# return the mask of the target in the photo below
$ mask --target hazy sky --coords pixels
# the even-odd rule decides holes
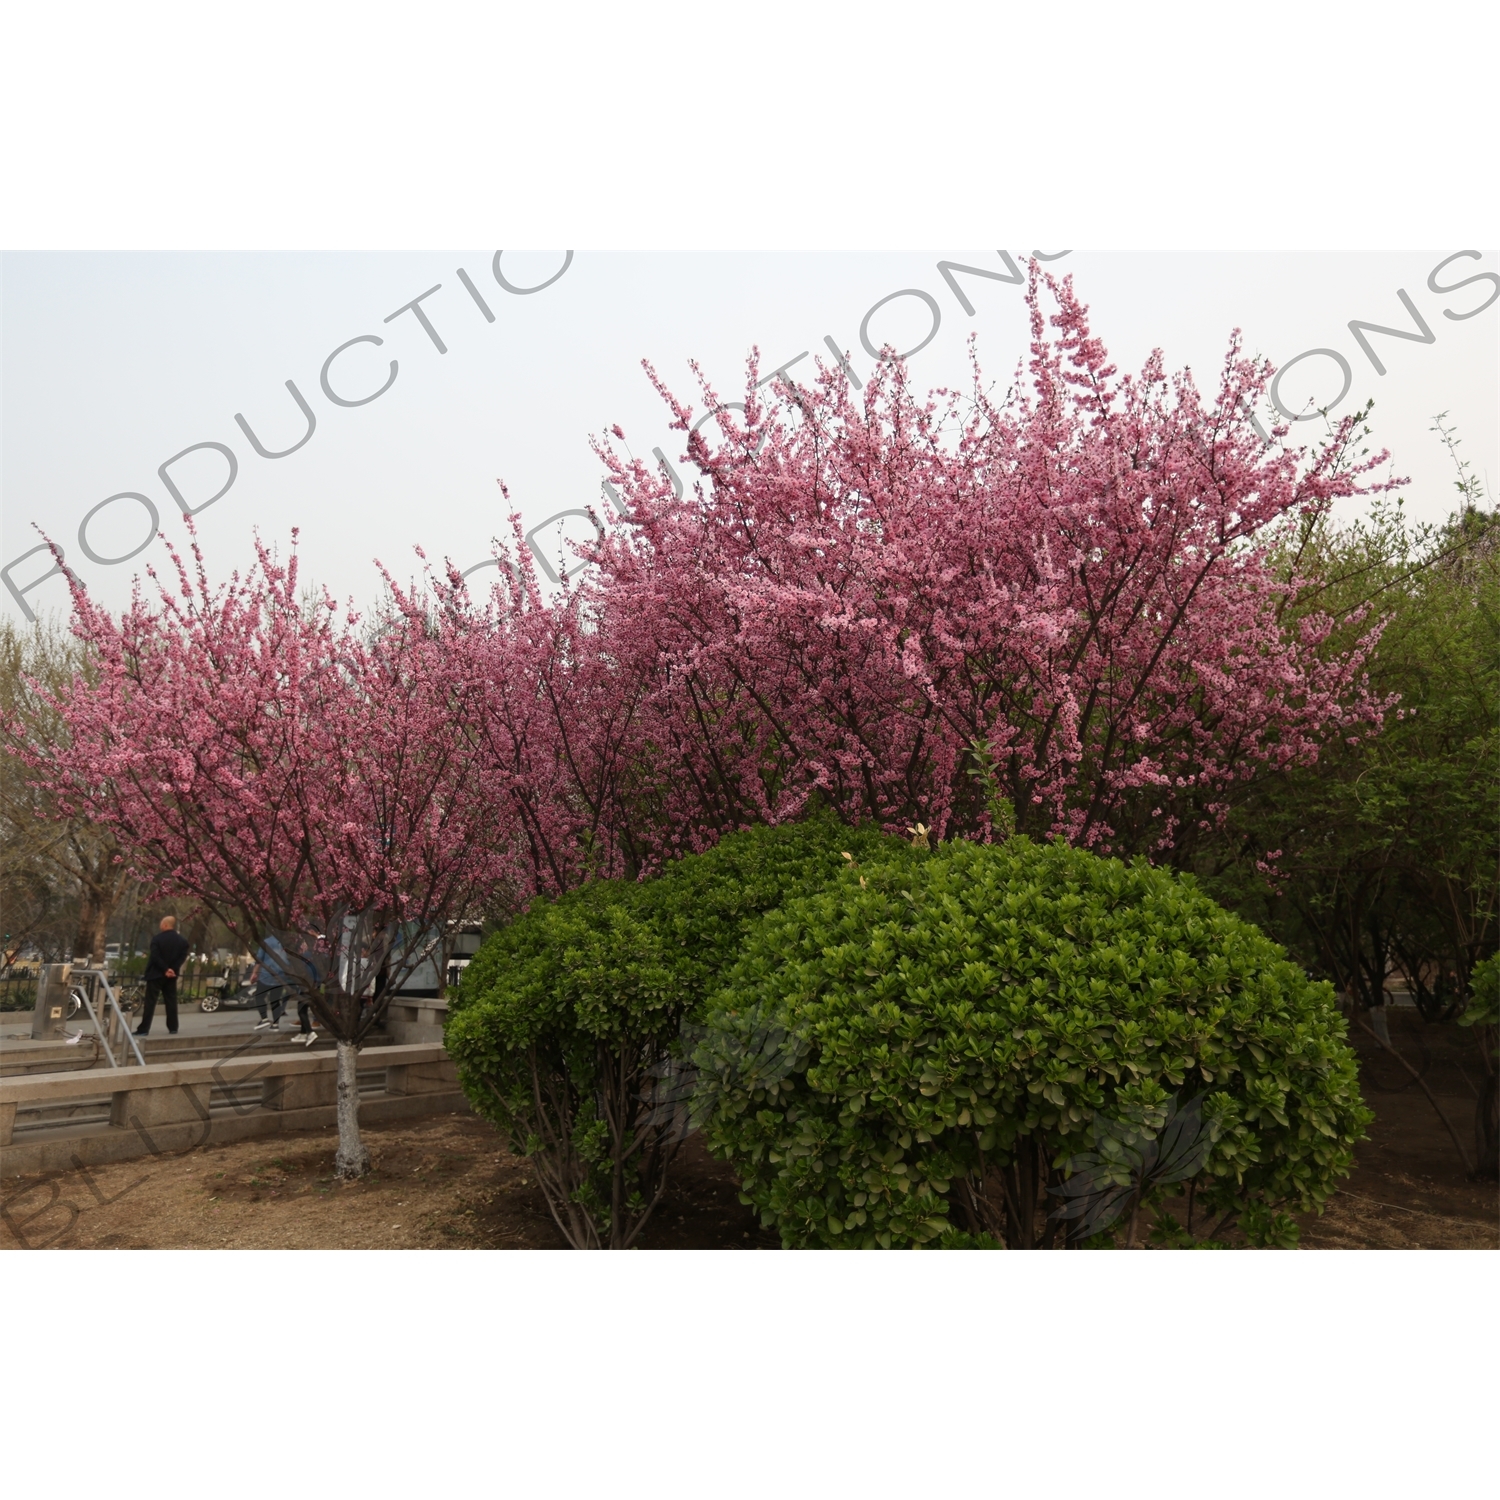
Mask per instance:
[[[159,540],[118,565],[89,561],[79,541],[79,525],[99,502],[126,491],[147,497],[169,536],[183,537],[183,515],[157,468],[196,443],[224,444],[239,465],[233,486],[195,517],[211,568],[219,576],[248,561],[253,533],[281,543],[299,526],[307,576],[366,601],[376,592],[375,557],[408,576],[415,546],[468,567],[482,560],[506,516],[496,479],[504,479],[527,525],[598,500],[600,471],[587,439],[618,421],[638,456],[660,445],[676,463],[683,446],[639,366],[648,358],[681,395],[697,395],[687,361],[697,359],[728,399],[741,395],[745,354],[759,344],[767,370],[805,351],[826,358],[829,335],[863,376],[874,363],[861,345],[861,320],[890,293],[924,291],[938,309],[937,332],[911,363],[918,383],[967,385],[965,339],[975,332],[985,372],[1003,387],[1011,382],[1026,334],[1021,287],[959,275],[976,314],[970,318],[937,267],[941,259],[1003,272],[996,250],[939,249],[927,254],[686,254],[578,252],[550,287],[520,296],[497,283],[491,250],[444,253],[13,253],[0,257],[0,566],[10,565],[48,531],[99,598],[121,604],[137,571],[165,557]],[[1375,439],[1391,449],[1413,515],[1440,520],[1454,502],[1452,465],[1429,427],[1446,410],[1478,475],[1497,481],[1497,302],[1467,318],[1500,288],[1496,254],[1455,259],[1433,278],[1439,287],[1488,276],[1457,291],[1433,292],[1428,277],[1461,247],[1400,254],[1137,254],[1072,252],[1053,265],[1072,274],[1120,368],[1136,369],[1154,345],[1212,390],[1230,329],[1243,328],[1247,348],[1282,365],[1308,349],[1332,350],[1348,363],[1351,385],[1335,416],[1374,396]],[[149,512],[138,499],[119,499],[93,517],[83,539],[101,559],[128,554],[149,535]],[[866,336],[906,348],[932,331],[930,303],[908,294],[871,313]],[[1294,409],[1334,399],[1344,378],[1337,360],[1321,353],[1289,370],[1280,394]],[[229,463],[218,449],[199,449],[169,467],[168,477],[195,507],[223,486]],[[504,255],[499,269],[515,287],[547,281],[565,262],[561,252]],[[1431,343],[1368,334],[1383,376],[1347,326],[1353,320],[1416,331],[1402,291],[1431,331]],[[317,420],[311,440],[282,459],[259,457],[234,418],[238,412],[270,451],[291,447],[308,429],[285,383],[293,381]],[[366,334],[334,360],[327,379],[335,394],[357,400],[400,370],[385,393],[361,406],[340,406],[324,393],[319,372],[335,348]],[[38,613],[66,605],[60,577],[24,596]],[[383,319],[436,285],[421,305],[448,351],[442,354],[411,311]],[[9,580],[22,589],[50,566],[41,553],[13,567]],[[490,323],[456,273],[462,267],[494,317]],[[20,613],[10,591],[0,588],[0,607]]]

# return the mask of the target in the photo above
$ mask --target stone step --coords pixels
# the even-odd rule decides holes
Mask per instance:
[[[104,1095],[97,1099],[91,1098],[22,1106],[17,1109],[13,1129],[17,1137],[24,1132],[50,1131],[68,1127],[80,1129],[110,1124],[112,1095]],[[260,1079],[212,1087],[209,1099],[210,1113],[224,1110],[240,1112],[261,1107],[264,1085]],[[361,1100],[386,1095],[387,1069],[359,1069],[357,1075]]]

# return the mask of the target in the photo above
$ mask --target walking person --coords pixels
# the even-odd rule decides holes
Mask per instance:
[[[317,1039],[317,1033],[313,1028],[311,1023],[312,1007],[311,1003],[307,998],[298,997],[298,1018],[300,1030],[297,1041],[309,1049]]]
[[[287,956],[281,942],[272,935],[263,941],[256,955],[255,964],[250,977],[256,1004],[262,1018],[253,1030],[280,1030],[280,1023],[285,1010],[285,1001],[288,978],[286,970]]]
[[[162,917],[159,930],[150,940],[147,965],[144,973],[145,987],[142,1021],[135,1034],[139,1036],[148,1036],[152,1024],[157,997],[161,996],[165,1004],[167,1031],[174,1036],[178,1032],[177,981],[191,946],[176,930],[176,918],[171,916]]]
[[[297,999],[299,1030],[298,1042],[309,1049],[317,1039],[317,1034],[312,1025],[313,1008],[307,985],[317,988],[319,984],[319,968],[307,938],[302,938],[296,959],[288,958],[288,963],[300,962],[306,971],[306,984],[299,986]],[[290,980],[293,971],[288,967],[287,974]]]

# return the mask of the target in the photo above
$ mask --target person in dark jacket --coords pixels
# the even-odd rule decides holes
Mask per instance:
[[[149,1034],[158,994],[164,999],[168,1032],[175,1035],[178,1030],[177,979],[190,950],[190,945],[176,930],[176,917],[168,916],[161,919],[160,930],[151,939],[145,973],[145,994],[142,1021],[135,1034],[141,1037]]]

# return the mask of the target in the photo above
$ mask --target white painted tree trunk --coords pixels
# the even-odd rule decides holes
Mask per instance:
[[[336,1176],[347,1178],[362,1176],[369,1168],[370,1160],[368,1151],[363,1146],[359,1133],[357,1064],[359,1050],[356,1043],[337,1041],[337,1114],[339,1145],[335,1161]]]

